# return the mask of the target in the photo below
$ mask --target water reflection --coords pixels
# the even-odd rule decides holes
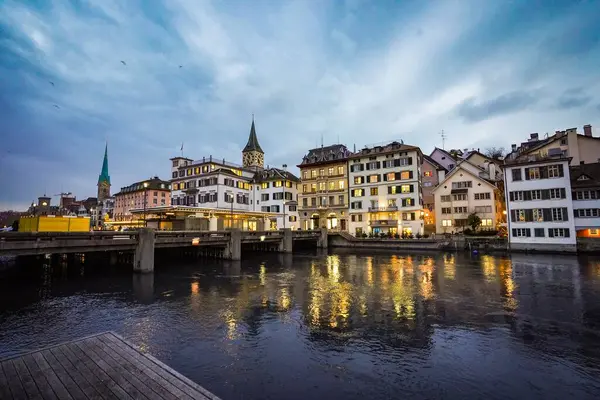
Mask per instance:
[[[79,267],[74,273],[46,265],[33,271],[28,280],[21,276],[0,280],[0,357],[100,331],[115,330],[225,398],[303,398],[311,395],[320,398],[391,398],[400,392],[414,398],[464,397],[523,398],[562,396],[582,399],[599,389],[600,340],[600,264],[597,259],[516,255],[510,258],[456,254],[412,255],[378,253],[365,255],[341,252],[327,255],[262,255],[235,263],[204,262],[193,265],[170,266],[149,275],[133,275],[126,272],[96,273]]]

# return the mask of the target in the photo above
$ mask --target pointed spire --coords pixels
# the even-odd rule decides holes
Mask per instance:
[[[258,142],[257,136],[256,134],[254,118],[254,113],[252,116],[252,121],[249,138],[247,143],[244,149],[243,148],[243,152],[246,152],[257,151],[264,154],[264,153]]]
[[[106,142],[105,149],[105,150],[103,162],[101,173],[99,176],[98,183],[106,182],[106,183],[110,184],[110,177],[108,171],[108,159],[107,148],[107,144]]]

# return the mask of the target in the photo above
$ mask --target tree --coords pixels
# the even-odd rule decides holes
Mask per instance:
[[[505,149],[502,147],[490,147],[486,149],[485,155],[490,158],[492,159],[499,160],[503,158],[505,154]]]
[[[18,231],[19,227],[19,220],[15,220],[12,224],[12,230],[16,232]]]
[[[467,223],[471,228],[474,232],[478,229],[482,222],[480,217],[475,213],[472,213],[468,216]]]

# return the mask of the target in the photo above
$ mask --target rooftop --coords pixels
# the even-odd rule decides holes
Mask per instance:
[[[420,151],[420,148],[415,146],[407,145],[401,142],[394,141],[384,145],[376,146],[363,148],[363,149],[355,153],[350,155],[349,158],[357,158],[366,156],[370,156],[382,154],[385,154],[402,151]]]
[[[600,163],[591,163],[589,164],[583,164],[572,166],[570,168],[571,187],[575,188],[600,187]]]
[[[346,160],[352,153],[348,150],[346,146],[342,144],[337,144],[333,145],[311,149],[304,157],[299,167],[307,165],[317,164],[334,162]]]
[[[120,192],[114,195],[115,196],[146,190],[157,190],[170,191],[170,182],[162,180],[156,176],[150,179],[137,182],[125,187],[122,187]],[[144,183],[148,183],[148,186],[144,187]]]
[[[287,180],[294,182],[300,182],[300,179],[291,173],[287,171],[281,169],[275,168],[267,168],[267,169],[257,172],[254,177],[253,182],[255,183],[259,183],[267,181],[276,180],[282,179]]]

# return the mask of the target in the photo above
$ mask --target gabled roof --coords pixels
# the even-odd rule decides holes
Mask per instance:
[[[593,163],[589,164],[583,164],[569,167],[570,173],[571,184],[572,188],[581,188],[600,187],[600,163]]]
[[[424,160],[425,160],[431,164],[438,170],[442,170],[447,171],[447,169],[432,158],[428,155],[423,155]]]
[[[430,157],[434,152],[438,151],[441,152],[447,156],[451,159],[455,161],[456,161],[456,158],[454,157],[448,152],[443,149],[437,147],[436,146],[432,152],[431,151]]]
[[[249,138],[247,143],[244,149],[243,150],[244,154],[246,152],[256,151],[264,154],[264,153],[258,142],[258,141],[255,128],[254,118],[253,117],[252,121]]]
[[[259,183],[263,182],[283,179],[284,180],[288,180],[294,182],[300,182],[300,179],[291,173],[287,171],[281,169],[275,168],[267,168],[256,173],[253,179],[253,183]]]
[[[388,144],[370,147],[366,147],[350,155],[349,158],[353,159],[354,158],[367,157],[379,155],[383,155],[397,152],[410,151],[416,151],[421,153],[421,149],[417,146],[407,145],[402,142],[393,141]]]
[[[316,148],[309,150],[308,154],[304,156],[302,162],[298,167],[307,165],[327,163],[345,161],[352,153],[342,143],[318,148]]]
[[[486,184],[491,187],[495,188],[497,187],[493,183],[486,179],[478,176],[465,169],[461,166],[462,162],[461,162],[452,170],[446,175],[444,180],[439,183],[432,191],[432,193],[436,191],[441,187],[453,176],[459,171],[463,171],[463,172],[468,174],[477,180]]]
[[[489,161],[498,164],[500,164],[500,160],[497,160],[487,156],[483,154],[477,150],[472,150],[463,155],[463,157],[464,160],[468,160],[470,158],[474,155],[477,154]]]

